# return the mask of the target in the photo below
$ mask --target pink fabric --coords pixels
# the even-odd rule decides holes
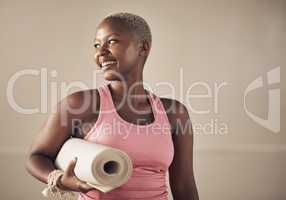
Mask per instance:
[[[79,200],[127,200],[131,199],[166,200],[168,195],[166,181],[166,173],[173,159],[174,151],[169,122],[164,108],[160,98],[151,92],[147,90],[149,102],[151,103],[152,109],[155,119],[153,123],[145,125],[138,125],[125,121],[116,111],[109,88],[106,84],[98,88],[100,96],[100,110],[98,119],[90,131],[85,138],[86,140],[120,149],[127,153],[133,162],[133,172],[127,183],[107,193],[99,193],[96,191],[91,191],[85,194],[80,193]]]

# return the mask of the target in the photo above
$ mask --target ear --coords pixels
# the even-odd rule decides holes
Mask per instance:
[[[148,41],[145,41],[141,42],[139,49],[139,56],[148,56],[150,49],[150,45]]]

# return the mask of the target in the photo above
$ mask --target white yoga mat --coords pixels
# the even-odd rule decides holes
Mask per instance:
[[[82,139],[72,138],[65,142],[58,154],[55,162],[56,166],[60,169],[65,170],[71,160],[77,157],[77,162],[74,170],[77,177],[81,180],[86,182],[90,185],[99,190],[103,192],[108,192],[124,184],[132,174],[132,162],[126,153],[120,150],[107,146],[90,142]]]

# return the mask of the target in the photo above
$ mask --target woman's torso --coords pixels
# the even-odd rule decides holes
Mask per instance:
[[[127,182],[123,185],[107,193],[101,193],[99,198],[99,193],[92,191],[86,194],[81,193],[79,199],[82,200],[90,200],[94,199],[107,200],[147,199],[152,200],[166,200],[168,195],[166,181],[166,173],[173,159],[174,151],[171,134],[171,128],[163,105],[159,97],[148,91],[148,99],[151,105],[154,118],[153,122],[143,125],[131,123],[125,120],[118,114],[108,85],[102,85],[98,90],[100,100],[99,113],[96,122],[84,138],[89,141],[110,146],[122,150],[128,154],[132,161],[133,165],[133,173]]]

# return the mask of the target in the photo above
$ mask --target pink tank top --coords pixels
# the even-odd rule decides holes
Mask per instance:
[[[171,128],[164,108],[160,98],[151,92],[147,91],[149,101],[151,105],[154,117],[154,121],[152,123],[144,125],[139,125],[128,122],[121,117],[116,111],[108,85],[103,85],[98,88],[100,99],[100,109],[98,118],[96,122],[85,138],[86,140],[106,145],[122,150],[128,154],[133,163],[133,171],[131,176],[125,184],[107,193],[99,193],[96,191],[91,191],[85,194],[80,192],[79,200],[134,200],[138,199],[153,200],[167,200],[168,196],[166,178],[166,174],[173,158],[174,150],[171,134]]]

